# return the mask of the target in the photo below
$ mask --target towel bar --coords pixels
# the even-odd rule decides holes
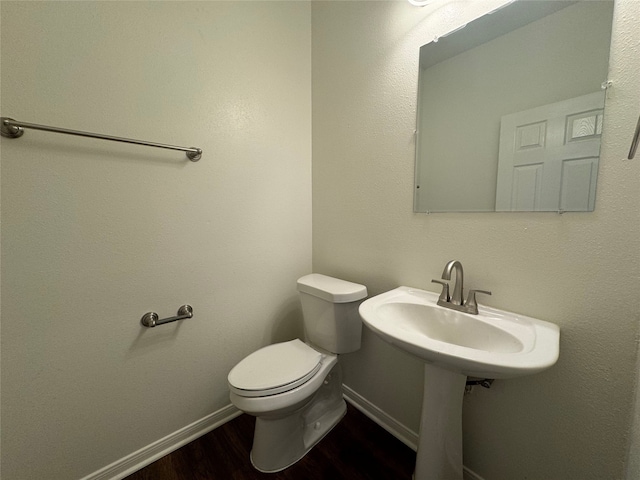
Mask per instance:
[[[12,138],[17,138],[23,135],[26,128],[45,131],[93,138],[154,147],[168,149],[177,150],[186,152],[186,156],[192,161],[195,162],[201,159],[202,149],[195,147],[183,147],[152,142],[131,139],[68,129],[30,123],[18,121],[7,117],[0,117],[0,134],[5,137]]]
[[[193,317],[193,308],[189,305],[185,304],[179,308],[176,316],[171,317],[163,319],[159,319],[158,313],[152,312],[148,312],[144,314],[140,321],[143,326],[150,328],[160,325],[168,323]]]

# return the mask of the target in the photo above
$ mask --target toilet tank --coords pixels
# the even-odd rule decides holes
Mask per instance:
[[[302,305],[305,335],[308,342],[330,352],[339,354],[352,352],[358,350],[361,344],[362,322],[358,312],[358,306],[367,295],[367,290],[365,286],[320,274],[310,274],[300,278],[297,283]]]

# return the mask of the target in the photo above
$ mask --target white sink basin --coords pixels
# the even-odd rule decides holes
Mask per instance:
[[[463,313],[437,305],[438,295],[432,292],[406,287],[400,287],[364,301],[360,306],[359,312],[365,324],[386,341],[420,358],[426,362],[468,376],[486,378],[506,378],[537,373],[555,364],[559,354],[559,328],[554,324],[522,315],[507,312],[492,308],[480,306],[478,315]]]

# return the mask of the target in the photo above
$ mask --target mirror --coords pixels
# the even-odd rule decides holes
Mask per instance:
[[[614,0],[553,1],[518,0],[420,49],[414,212],[573,211],[592,211],[594,207],[606,84]]]

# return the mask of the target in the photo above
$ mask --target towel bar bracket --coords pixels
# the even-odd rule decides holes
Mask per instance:
[[[10,123],[5,123],[5,119],[11,122],[15,122],[13,118],[2,117],[0,120],[0,132],[2,136],[10,138],[16,138],[20,137],[24,134],[24,130],[22,127],[9,124]]]

